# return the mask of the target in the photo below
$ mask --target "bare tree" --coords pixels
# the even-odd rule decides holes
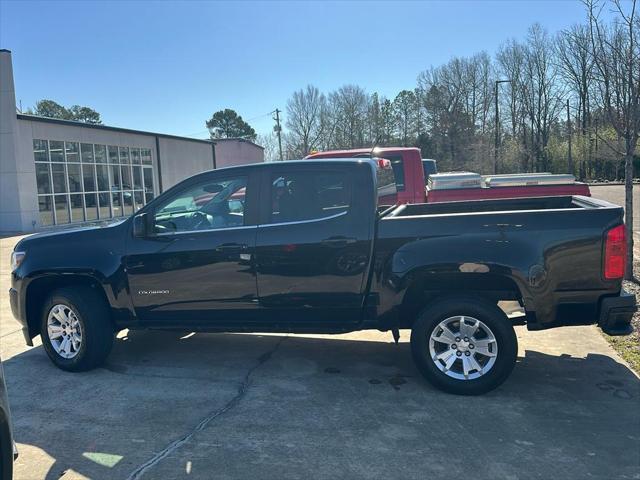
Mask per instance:
[[[617,20],[608,26],[603,25],[600,16],[604,4],[596,0],[586,0],[589,17],[590,37],[595,68],[595,79],[606,118],[622,141],[624,147],[620,150],[612,145],[625,158],[625,219],[627,243],[626,279],[633,279],[633,159],[640,134],[640,48],[638,44],[640,29],[640,23],[636,11],[636,0],[623,4],[629,8],[625,9],[620,0],[611,1],[615,9]]]
[[[474,168],[481,164],[485,153],[483,148],[486,143],[485,135],[491,103],[491,60],[484,52],[468,58],[455,57],[445,65],[423,71],[418,78],[419,100],[425,112],[424,116],[430,140],[430,149],[425,153],[443,160],[448,168]]]
[[[593,71],[593,57],[590,46],[590,35],[588,25],[575,25],[569,29],[563,31],[559,34],[555,43],[559,72],[565,82],[578,95],[581,130],[585,136],[589,125],[590,110],[589,99],[590,87]]]
[[[557,74],[551,41],[546,31],[538,24],[534,24],[530,29],[526,47],[525,63],[524,67],[525,77],[523,84],[525,104],[525,109],[529,117],[532,152],[535,158],[535,165],[536,171],[546,171],[550,169],[550,163],[547,150],[553,124],[557,119],[564,103],[561,98],[562,92],[559,87]]]
[[[274,132],[270,132],[266,134],[260,134],[257,136],[256,143],[264,148],[264,159],[266,162],[270,162],[279,160],[279,154],[278,143],[277,138]]]
[[[578,101],[578,120],[582,139],[581,144],[584,150],[588,142],[587,137],[589,133],[591,119],[590,100],[591,83],[593,72],[593,57],[590,46],[590,37],[588,25],[575,25],[569,29],[562,31],[558,36],[555,44],[559,73],[570,90],[576,94]],[[591,169],[591,158],[587,159],[584,151],[580,168],[580,177],[585,178]]]
[[[526,56],[526,47],[521,43],[514,40],[510,40],[501,46],[496,56],[497,62],[496,68],[500,79],[507,80],[505,95],[500,96],[505,107],[501,110],[508,112],[509,122],[500,122],[502,126],[507,124],[510,128],[509,133],[514,143],[520,146],[523,154],[519,161],[521,170],[529,171],[532,166],[530,151],[528,147],[528,133],[524,94],[525,90],[524,68]]]
[[[305,90],[295,91],[287,103],[287,113],[286,126],[289,130],[288,141],[289,141],[288,148],[294,153],[296,157],[302,157],[306,155],[313,149],[317,148],[321,142],[324,131],[323,116],[326,112],[326,100],[324,95],[314,86],[308,85]]]
[[[368,95],[361,87],[354,85],[345,85],[329,95],[329,101],[332,111],[335,116],[334,140],[338,145],[351,148],[359,147],[365,145],[365,137],[367,113],[369,101]]]

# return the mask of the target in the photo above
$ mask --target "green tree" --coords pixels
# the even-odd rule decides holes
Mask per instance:
[[[32,113],[35,115],[45,117],[70,120],[70,112],[63,106],[52,100],[44,99],[37,102],[33,111],[29,110],[28,113]]]
[[[26,110],[28,114],[45,117],[58,119],[71,120],[95,124],[102,124],[100,114],[96,111],[88,107],[77,105],[67,108],[52,100],[44,99],[37,102],[34,110],[30,109]]]
[[[206,121],[206,126],[210,133],[211,139],[222,138],[242,138],[249,139],[253,141],[256,139],[256,132],[237,112],[231,109],[225,109],[214,113],[210,119]]]
[[[96,124],[101,124],[102,122],[100,116],[98,112],[88,107],[76,105],[71,106],[68,111],[70,112],[73,120],[87,123]]]

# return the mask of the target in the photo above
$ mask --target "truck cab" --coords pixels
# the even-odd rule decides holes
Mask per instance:
[[[392,184],[384,185],[379,185],[379,204],[384,205],[422,203],[426,202],[426,184],[422,156],[419,148],[397,147],[376,147],[372,149],[354,149],[319,152],[308,155],[305,159],[314,160],[318,159],[343,158],[353,157],[358,158],[383,158],[389,160],[394,179]]]
[[[394,176],[394,182],[384,187],[379,196],[379,205],[423,203],[432,203],[488,199],[573,195],[590,196],[590,191],[587,184],[575,181],[572,175],[552,175],[548,173],[485,175],[469,172],[453,172],[437,173],[435,160],[421,158],[420,149],[411,147],[376,147],[372,149],[355,149],[330,151],[314,153],[305,158],[310,159],[357,157],[384,158],[390,161]],[[454,181],[462,175],[475,176],[474,183],[470,183],[470,177],[458,184]]]

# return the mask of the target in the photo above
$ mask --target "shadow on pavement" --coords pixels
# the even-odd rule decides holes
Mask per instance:
[[[208,415],[214,420],[145,471],[145,478],[297,478],[310,475],[314,478],[415,478],[472,476],[476,478],[631,478],[640,471],[640,380],[625,366],[602,354],[585,357],[553,356],[528,349],[509,380],[499,389],[481,397],[456,397],[439,392],[424,381],[412,364],[408,344],[290,336],[224,334],[182,334],[162,332],[133,332],[118,341],[107,365],[92,372],[68,374],[53,367],[40,347],[6,360],[5,365],[17,441],[41,449],[54,460],[45,470],[47,479],[58,479],[70,470],[95,479],[128,478],[137,468],[174,441],[190,433]],[[235,401],[243,381],[248,386],[243,397]],[[21,472],[38,471],[38,466],[23,465]]]

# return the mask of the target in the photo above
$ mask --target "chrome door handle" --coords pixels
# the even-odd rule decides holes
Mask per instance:
[[[230,243],[220,244],[215,250],[218,252],[231,253],[239,253],[248,249],[248,244]]]
[[[330,237],[321,241],[322,244],[327,246],[334,247],[342,247],[354,243],[358,240],[355,238],[340,236]]]

